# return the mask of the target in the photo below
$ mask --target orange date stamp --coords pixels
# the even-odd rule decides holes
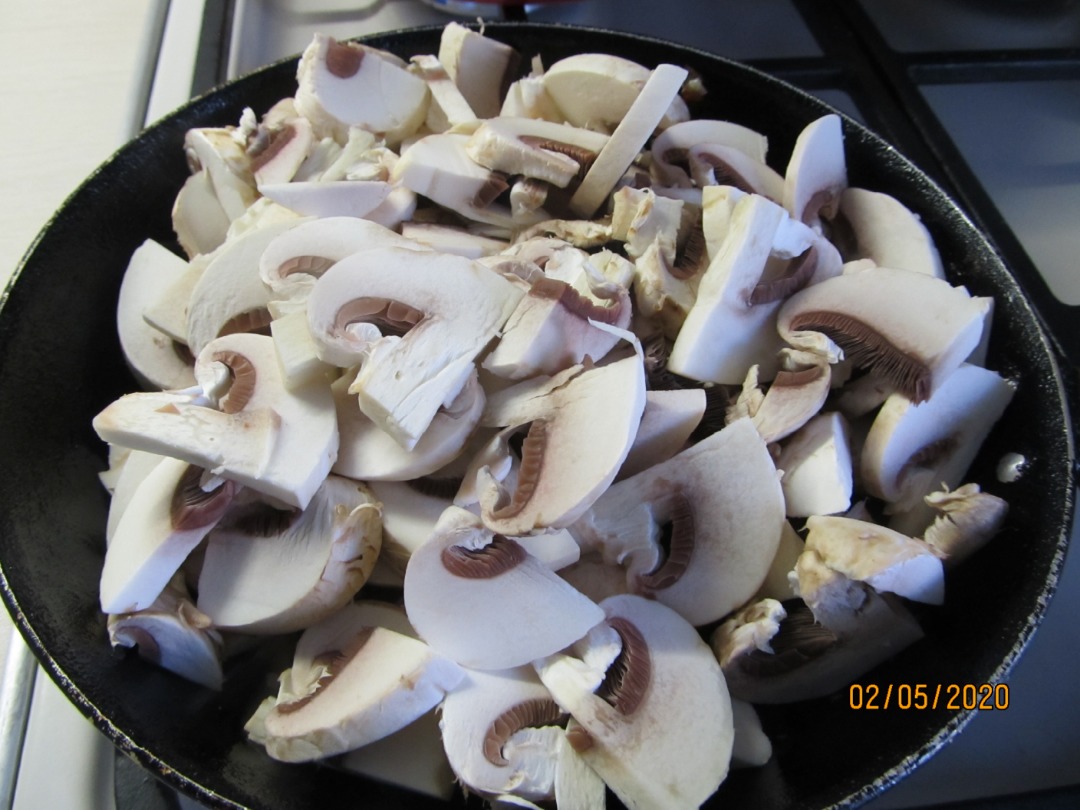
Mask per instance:
[[[935,710],[940,707],[950,711],[971,710],[1006,710],[1009,706],[1009,686],[1005,683],[963,683],[927,684],[923,683],[877,684],[865,684],[853,683],[848,688],[849,709],[864,711],[876,711],[892,709],[905,710]]]

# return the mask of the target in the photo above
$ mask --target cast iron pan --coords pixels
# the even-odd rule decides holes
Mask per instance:
[[[322,766],[278,765],[245,740],[241,727],[291,658],[290,639],[231,660],[223,693],[210,692],[110,649],[97,598],[108,498],[96,475],[105,467],[106,450],[91,429],[91,418],[111,400],[136,387],[121,357],[113,316],[122,274],[133,250],[147,237],[171,243],[170,205],[187,172],[181,143],[187,128],[235,123],[246,105],[261,113],[294,90],[294,60],[266,68],[190,103],[122,149],[75,192],[35,242],[7,294],[0,319],[0,469],[0,560],[4,600],[31,648],[67,695],[118,747],[183,792],[211,805],[288,809],[440,807],[444,804]],[[1058,579],[1073,515],[1073,436],[1061,367],[1040,320],[994,251],[943,193],[896,151],[850,119],[845,121],[850,184],[887,192],[921,214],[936,240],[952,281],[997,301],[989,366],[1019,383],[1017,396],[977,462],[973,477],[1012,505],[1007,531],[948,578],[946,606],[919,611],[928,637],[861,680],[864,684],[991,683],[1006,674],[1033,634]],[[971,716],[965,711],[851,711],[845,693],[803,704],[760,710],[776,752],[766,767],[735,772],[709,806],[773,808],[854,807],[902,777],[948,741]],[[783,170],[800,128],[830,109],[818,101],[766,75],[710,54],[639,36],[561,26],[491,23],[486,33],[515,46],[526,59],[539,52],[547,65],[573,52],[596,51],[623,55],[650,66],[663,61],[686,65],[701,74],[710,92],[693,115],[735,120],[768,134],[772,165]],[[404,56],[436,52],[438,27],[383,34],[366,41]],[[1019,452],[1029,461],[1017,482],[1002,485],[993,470],[1005,452]]]

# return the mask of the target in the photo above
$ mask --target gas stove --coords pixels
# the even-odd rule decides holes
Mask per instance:
[[[1068,382],[1075,385],[1080,348],[1080,271],[1080,61],[1080,0],[725,0],[579,0],[506,7],[471,4],[488,18],[578,24],[655,36],[743,61],[807,90],[878,132],[943,186],[997,247],[1039,309],[1065,358]],[[1080,562],[1074,552],[1064,568],[1057,593],[1034,640],[1009,677],[1009,709],[978,714],[957,739],[901,783],[867,805],[874,810],[954,805],[1009,808],[1080,806],[1076,767],[1080,752],[1080,633],[1071,619],[1080,609]],[[157,67],[144,101],[147,124],[216,84],[301,51],[317,30],[341,38],[452,20],[439,0],[186,0],[166,4],[157,41]],[[18,810],[57,807],[85,810],[196,807],[120,756],[37,668],[16,639],[9,657],[0,712],[13,806]],[[65,761],[64,778],[56,778],[55,762]]]

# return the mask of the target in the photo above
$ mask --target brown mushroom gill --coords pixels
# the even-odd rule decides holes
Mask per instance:
[[[718,155],[704,150],[699,150],[695,153],[697,158],[701,160],[712,168],[715,184],[732,186],[746,193],[755,193],[755,188],[733,166]]]
[[[212,490],[206,490],[200,485],[204,471],[201,467],[189,464],[177,484],[170,502],[170,523],[175,531],[185,531],[217,523],[225,513],[237,491],[237,486],[233,481],[225,480]]]
[[[582,147],[536,136],[524,135],[519,137],[519,141],[528,146],[563,155],[571,159],[579,164],[579,168],[574,180],[580,182],[588,172],[597,157],[598,153]]]
[[[505,767],[510,763],[503,754],[503,749],[508,740],[519,731],[526,728],[540,728],[546,726],[561,725],[567,716],[551,698],[535,698],[521,702],[500,714],[489,726],[482,742],[484,757],[492,764],[498,767]]]
[[[492,172],[486,181],[476,192],[470,204],[477,209],[485,209],[512,187],[506,176],[497,172]]]
[[[580,293],[572,286],[564,281],[545,277],[534,283],[530,289],[528,295],[537,298],[555,301],[569,312],[583,319],[589,319],[613,325],[618,323],[623,312],[623,304],[619,302],[609,306],[599,305]]]
[[[340,43],[331,38],[328,44],[326,55],[326,62],[327,70],[333,75],[339,78],[346,79],[352,77],[359,71],[364,55],[363,51],[359,48]]]
[[[317,278],[323,275],[335,262],[327,257],[308,255],[303,255],[290,258],[281,264],[278,269],[278,274],[282,279],[295,274],[305,274]]]
[[[301,510],[294,508],[281,509],[264,502],[257,501],[240,505],[234,505],[224,516],[216,528],[253,537],[271,537],[282,534],[289,529],[301,514]]]
[[[639,708],[645,697],[652,678],[652,663],[649,648],[640,630],[627,619],[617,616],[608,620],[608,624],[616,631],[622,641],[622,649],[609,668],[605,677],[596,694],[611,705],[623,716],[630,716]]]
[[[405,482],[408,487],[419,494],[437,498],[452,499],[458,492],[463,482],[463,477],[438,477],[429,475],[410,479]]]
[[[548,443],[548,423],[544,420],[533,420],[521,445],[521,458],[516,486],[509,502],[493,511],[492,516],[495,520],[503,520],[517,516],[525,509],[534,494],[541,475]]]
[[[467,579],[490,579],[500,576],[523,562],[528,555],[525,549],[517,542],[502,535],[495,535],[489,543],[481,548],[473,549],[458,545],[447,546],[441,553],[443,567],[452,575]]]
[[[667,267],[668,272],[676,279],[685,281],[695,276],[707,265],[706,241],[700,220],[690,231],[684,243],[678,251],[674,263]]]
[[[871,326],[847,314],[827,311],[811,311],[793,317],[789,329],[793,331],[813,331],[823,333],[840,347],[856,367],[871,368],[916,404],[925,401],[929,396],[932,377],[931,370],[923,360],[896,346]]]
[[[217,337],[241,333],[253,333],[270,335],[270,324],[273,319],[267,307],[259,307],[254,309],[239,313],[226,321],[218,331]]]
[[[750,292],[747,301],[750,306],[783,300],[807,285],[816,270],[817,260],[816,247],[812,246],[805,251],[784,264],[782,273],[770,278],[762,277]]]
[[[838,190],[831,188],[820,190],[814,193],[807,202],[802,213],[802,221],[806,224],[812,224],[819,218],[831,220],[835,217],[839,208],[840,195]]]
[[[279,154],[284,147],[296,136],[297,130],[290,122],[281,127],[272,129],[259,128],[259,131],[249,146],[247,151],[251,159],[250,169],[253,173],[257,172]]]
[[[282,714],[292,714],[306,706],[326,688],[361,650],[374,631],[375,627],[364,627],[355,635],[347,646],[341,650],[329,650],[312,659],[312,666],[325,668],[306,694],[296,699],[277,704],[276,710]]]
[[[402,302],[378,297],[362,297],[351,300],[337,310],[334,325],[335,331],[344,332],[349,325],[357,323],[368,323],[376,325],[385,334],[403,335],[423,320],[425,313]]]
[[[813,365],[798,369],[787,369],[778,371],[772,383],[773,387],[799,387],[811,384],[821,379],[829,371],[825,365]]]
[[[927,444],[914,453],[903,466],[897,476],[897,485],[902,487],[910,475],[921,469],[925,470],[931,469],[954,452],[960,445],[961,441],[959,436],[955,434],[950,434]]]
[[[770,641],[773,653],[755,649],[739,659],[739,665],[747,674],[757,677],[775,677],[794,670],[826,653],[839,643],[835,634],[816,621],[811,610],[804,602],[789,599],[783,603],[787,614],[780,623],[778,631]]]
[[[230,375],[230,384],[228,390],[219,399],[219,409],[223,412],[229,414],[237,413],[244,409],[255,392],[257,381],[257,373],[255,365],[245,356],[235,351],[219,351],[212,356],[212,361],[221,363],[228,368]]]
[[[689,566],[693,555],[695,539],[695,527],[693,509],[690,501],[683,492],[676,490],[671,494],[671,516],[662,528],[661,544],[664,549],[664,557],[661,563],[652,571],[639,577],[639,584],[643,593],[649,595],[669,587],[679,580]]]

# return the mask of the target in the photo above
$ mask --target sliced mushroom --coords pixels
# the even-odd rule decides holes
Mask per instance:
[[[609,139],[605,135],[576,127],[539,120],[501,116],[485,122],[472,134],[465,149],[473,160],[490,170],[537,179],[565,189],[575,178],[580,179]]]
[[[109,640],[113,647],[135,647],[141,658],[193,682],[220,691],[223,683],[222,659],[223,641],[220,633],[214,629],[208,618],[194,607],[183,584],[183,575],[176,575],[153,603],[137,612],[110,615],[108,619]]]
[[[542,800],[554,797],[559,748],[564,737],[565,713],[555,702],[532,668],[527,666],[488,672],[470,670],[462,685],[447,696],[442,705],[440,723],[444,748],[457,779],[466,790],[485,796],[508,794],[528,800]]]
[[[441,515],[452,503],[452,492],[445,491],[447,483],[451,485],[457,483],[452,479],[443,480],[436,478],[420,477],[413,481],[373,481],[366,485],[381,505],[382,539],[379,562],[403,577],[409,558],[433,533]]]
[[[507,45],[452,21],[444,27],[440,39],[438,58],[479,118],[491,118],[499,115],[505,89],[521,58],[514,49]]]
[[[752,367],[743,383],[743,389],[734,407],[737,416],[749,415],[766,443],[776,442],[786,438],[804,426],[823,406],[830,392],[831,366],[827,358],[812,352],[782,349],[780,353],[779,369],[766,393],[762,394],[758,388],[758,367]]]
[[[806,125],[798,137],[784,176],[783,203],[794,219],[819,227],[821,218],[832,219],[838,212],[841,194],[847,186],[847,174],[841,118],[835,114],[827,114]]]
[[[155,465],[135,491],[129,504],[120,517],[107,548],[100,586],[100,601],[103,612],[112,614],[136,612],[150,607],[179,569],[186,558],[221,518],[237,492],[234,484],[218,480],[204,489],[202,482],[203,469],[170,457]]]
[[[298,88],[295,98],[296,110],[311,122],[318,136],[331,135],[340,143],[345,143],[348,127],[355,126],[383,135],[391,142],[397,142],[416,131],[426,116],[429,93],[426,83],[389,59],[380,51],[355,43],[344,43],[322,34],[316,34],[301,56],[297,73]]]
[[[286,503],[302,507],[306,505],[327,474],[337,454],[338,434],[333,400],[329,388],[319,382],[290,391],[283,385],[272,338],[253,334],[235,334],[213,340],[196,361],[195,375],[201,387],[184,391],[129,393],[105,408],[94,420],[94,428],[104,441],[186,460]]]
[[[757,163],[765,164],[768,144],[766,136],[745,126],[731,122],[708,119],[696,119],[674,124],[657,136],[652,145],[653,170],[662,186],[687,187],[691,185],[691,179],[687,170],[683,168],[687,163],[689,149],[701,144],[716,145],[736,149]]]
[[[932,493],[926,497],[926,501],[938,515],[923,535],[923,540],[942,556],[946,570],[957,566],[986,544],[992,538],[1002,530],[1009,507],[1006,501],[994,495],[982,491],[977,484],[969,483],[954,490],[947,489]]]
[[[879,592],[893,593],[912,600],[942,605],[944,598],[944,573],[941,559],[928,544],[873,523],[844,517],[815,515],[807,520],[806,551],[815,553],[825,566],[851,580],[865,583]]]
[[[628,117],[651,77],[650,69],[628,59],[608,54],[586,53],[563,58],[551,65],[543,75],[544,88],[568,122],[574,126],[606,132],[616,129]],[[685,78],[685,74],[657,113],[657,125],[662,121],[668,126],[688,118],[687,106],[677,94]]]
[[[644,410],[632,446],[618,473],[618,478],[626,478],[671,458],[685,447],[691,435],[701,422],[706,409],[707,397],[704,389],[647,390]]]
[[[891,195],[860,188],[846,188],[840,197],[839,216],[833,223],[834,240],[840,244],[845,260],[870,259],[878,266],[893,267],[920,272],[940,278],[945,277],[940,255],[929,232],[918,216]]]
[[[199,169],[187,179],[174,201],[171,213],[172,225],[181,246],[189,257],[212,252],[224,242],[230,221],[215,193],[209,172],[205,169]]]
[[[348,603],[371,574],[381,546],[380,506],[363,484],[332,475],[325,480],[304,510],[280,509],[259,499],[235,504],[208,537],[198,588],[198,608],[210,617],[218,628],[253,634],[287,633],[316,623]]]
[[[759,767],[764,765],[771,759],[773,750],[771,742],[762,727],[760,719],[753,705],[745,700],[733,699],[732,704],[734,735],[734,741],[732,753],[732,767]]]
[[[700,280],[696,298],[676,339],[668,363],[670,371],[698,380],[732,384],[741,383],[749,366],[758,364],[762,378],[771,379],[775,372],[781,343],[775,329],[776,317],[785,297],[808,281],[813,269],[813,262],[793,260],[793,256],[770,258],[779,239],[787,240],[786,227],[787,215],[781,207],[758,194],[743,195],[735,202],[731,225],[722,247]],[[810,249],[812,237],[808,229],[795,223],[796,228],[802,227],[804,252]],[[781,275],[772,278],[774,265]]]
[[[325,217],[346,216],[360,218],[368,216],[386,201],[392,189],[388,182],[376,180],[342,180],[333,182],[321,181],[270,183],[259,186],[260,193],[302,216]]]
[[[678,92],[688,74],[684,68],[668,64],[661,64],[654,69],[613,131],[609,140],[600,151],[568,203],[570,209],[579,216],[588,217],[593,215],[611,192],[661,122],[667,110],[678,98]],[[564,64],[575,56],[556,64],[545,76],[545,85],[565,113],[564,103],[552,90],[552,76],[559,64]],[[556,82],[560,83],[573,73],[556,73]]]
[[[374,614],[365,604],[352,604],[305,631],[298,642],[292,667],[281,677],[281,689],[273,709],[259,713],[249,723],[249,734],[264,744],[269,755],[281,761],[301,762],[333,756],[385,737],[427,713],[461,682],[464,674],[460,667],[434,652],[420,640],[385,625],[384,610]]]
[[[812,348],[819,332],[841,348],[857,367],[875,369],[915,402],[924,402],[963,361],[980,341],[989,299],[971,296],[966,289],[922,273],[879,267],[858,273],[837,276],[807,287],[786,300],[778,315],[779,334],[794,346]]]
[[[314,383],[319,380],[327,380],[333,378],[334,368],[319,359],[317,347],[309,331],[306,313],[302,308],[276,317],[270,323],[270,334],[274,342],[276,353],[280,364],[283,383],[287,389],[292,390]]]
[[[571,744],[627,807],[697,807],[714,792],[727,775],[733,743],[732,709],[724,677],[712,652],[691,625],[671,609],[639,596],[616,596],[603,601],[607,632],[591,632],[569,655],[561,653],[533,663],[541,679],[559,705],[569,712],[579,727],[568,732]],[[590,661],[591,655],[610,646],[610,630],[618,634],[618,653],[606,671]],[[597,674],[603,685],[596,691]]]
[[[428,129],[436,133],[472,124],[478,119],[468,101],[438,58],[430,53],[411,57],[411,69],[424,79],[431,93],[431,103],[429,103],[425,123]]]
[[[335,763],[347,772],[359,774],[369,779],[392,784],[449,802],[453,798],[455,790],[454,774],[446,757],[440,734],[436,707],[405,727],[383,738],[342,754]]]
[[[332,385],[337,409],[339,430],[341,437],[338,456],[332,468],[335,473],[362,481],[404,481],[428,475],[447,465],[459,455],[480,419],[484,408],[485,396],[474,372],[454,399],[446,406],[438,410],[427,428],[412,449],[405,449],[389,434],[362,412],[348,389],[349,377],[342,377]]]
[[[754,602],[769,598],[780,602],[797,596],[788,577],[805,547],[805,543],[790,521],[785,521],[782,528],[780,542],[768,572],[761,586],[749,602]]]
[[[809,421],[786,441],[776,461],[777,468],[783,471],[782,485],[788,517],[808,517],[812,515],[830,515],[844,512],[850,508],[853,489],[853,466],[847,422],[839,412],[834,411],[820,414]]]
[[[457,226],[435,223],[403,222],[400,231],[402,236],[418,244],[442,253],[448,253],[473,259],[478,259],[496,254],[508,247],[505,240],[485,236]]]
[[[294,176],[308,155],[314,143],[311,124],[305,118],[293,117],[277,125],[268,125],[264,122],[247,150],[251,160],[251,169],[256,186],[262,194],[265,185],[288,183]]]
[[[134,450],[116,445],[110,445],[109,450],[110,468],[99,475],[110,492],[109,513],[106,528],[106,545],[110,543],[122,515],[135,496],[135,493],[152,470],[167,457],[158,454]]]
[[[760,587],[775,555],[784,523],[784,504],[777,471],[765,445],[748,419],[736,422],[669,459],[611,486],[571,529],[586,552],[599,549],[607,563],[622,562],[632,592],[643,594],[676,610],[695,626],[715,621],[743,603]]]
[[[412,554],[406,572],[404,586],[405,607],[415,629],[434,649],[466,667],[497,670],[519,666],[556,651],[579,639],[604,616],[600,608],[575,590],[513,540],[487,530],[474,514],[453,506],[445,511],[430,539]]]
[[[144,310],[160,293],[162,287],[176,283],[185,275],[189,267],[188,263],[157,242],[148,239],[133,253],[123,276],[116,311],[118,337],[128,365],[144,387],[151,389],[171,389],[188,387],[194,383],[191,360],[171,338],[151,326],[143,317]]]
[[[522,448],[521,472],[514,492],[506,492],[491,475],[480,488],[481,513],[486,527],[503,534],[524,535],[545,528],[563,528],[578,519],[609,486],[628,454],[641,419],[645,401],[645,379],[640,358],[636,355],[585,371],[575,366],[555,379],[565,383],[550,386],[550,390],[538,390],[536,383],[552,381],[538,377],[490,396],[482,424],[501,427],[529,426]]]
[[[765,163],[754,159],[736,147],[707,143],[693,145],[687,151],[687,160],[691,177],[699,188],[711,185],[730,185],[748,193],[756,193],[775,201],[783,200],[784,178]]]
[[[251,171],[251,162],[245,151],[242,138],[238,138],[235,128],[230,127],[189,129],[185,134],[184,145],[189,164],[193,167],[193,171],[205,170],[216,198],[230,222],[242,216],[255,201],[258,196]]]
[[[945,379],[930,398],[919,404],[899,393],[892,394],[878,412],[862,447],[860,463],[861,480],[867,491],[890,504],[891,511],[899,513],[915,508],[924,518],[924,526],[932,517],[922,502],[923,497],[944,485],[951,488],[959,486],[989,431],[1002,415],[1014,395],[1014,386],[995,372],[965,363]]]

